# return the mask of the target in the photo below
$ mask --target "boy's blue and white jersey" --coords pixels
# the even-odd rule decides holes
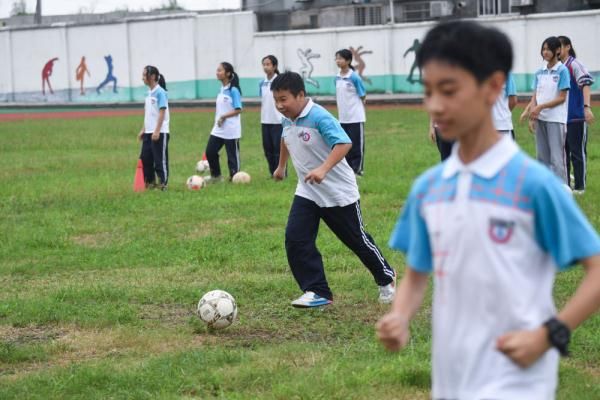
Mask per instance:
[[[365,97],[366,93],[362,80],[356,71],[350,69],[349,72],[343,76],[339,72],[335,79],[336,87],[336,96],[338,111],[338,118],[340,123],[358,123],[366,121],[365,110],[361,97]]]
[[[537,104],[542,104],[556,99],[561,91],[570,89],[570,78],[568,69],[559,61],[550,70],[546,65],[535,73],[532,89],[536,92],[536,98]],[[542,110],[539,115],[538,119],[544,121],[550,122],[567,123],[569,95],[567,91],[567,96],[564,102],[560,105]]]
[[[234,110],[242,108],[241,95],[239,91],[236,87],[231,88],[230,85],[221,87],[219,95],[217,96],[216,105],[215,122],[212,130],[211,135],[225,139],[239,139],[241,136],[241,121],[240,114],[225,119],[221,127],[217,126],[217,121],[222,115]]]
[[[516,96],[516,87],[513,75],[509,72],[503,89],[492,109],[493,122],[496,130],[501,131],[508,131],[513,130],[512,114],[509,105],[509,96]]]
[[[286,118],[282,119],[283,130],[282,137],[289,152],[298,177],[296,195],[313,201],[320,207],[346,206],[355,202],[360,198],[354,172],[344,158],[330,170],[323,181],[319,184],[311,184],[304,182],[304,177],[312,170],[318,167],[327,159],[334,145],[351,143],[350,139],[339,123],[327,110],[308,99],[308,103],[294,122]]]
[[[280,124],[283,117],[283,115],[277,111],[272,91],[270,89],[272,81],[277,77],[276,73],[270,80],[266,79],[262,80],[259,85],[259,92],[261,99],[261,124]]]
[[[453,399],[517,399],[540,400],[554,399],[557,381],[559,355],[555,349],[549,350],[529,368],[522,369],[496,349],[496,341],[502,335],[511,331],[537,328],[556,313],[552,295],[553,284],[556,270],[563,270],[584,258],[600,253],[600,239],[564,186],[550,170],[524,154],[509,136],[505,136],[483,155],[468,165],[463,164],[457,155],[459,144],[455,145],[448,160],[420,176],[414,185],[390,240],[390,246],[406,253],[408,265],[417,272],[434,274],[433,321],[433,397]]]
[[[152,134],[157,126],[160,109],[165,108],[165,116],[160,131],[162,133],[169,133],[169,120],[170,118],[167,93],[163,88],[158,85],[156,85],[154,89],[148,91],[145,101],[145,105],[144,130],[145,134]]]

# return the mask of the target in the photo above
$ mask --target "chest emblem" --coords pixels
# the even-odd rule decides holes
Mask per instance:
[[[491,218],[489,223],[489,227],[488,232],[491,240],[495,242],[500,244],[507,243],[510,239],[513,233],[515,224],[514,221],[509,221],[495,218]]]
[[[553,82],[556,83],[559,81],[559,76],[555,75],[553,75],[552,78]]]
[[[303,131],[298,134],[298,137],[302,139],[304,142],[308,142],[310,140],[311,136],[309,132],[307,131]]]

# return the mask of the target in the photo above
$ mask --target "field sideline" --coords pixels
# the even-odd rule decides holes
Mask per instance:
[[[399,354],[387,354],[375,339],[373,325],[388,307],[377,304],[377,288],[361,262],[322,225],[318,242],[335,297],[335,304],[322,310],[296,310],[288,302],[300,294],[287,265],[283,243],[284,227],[295,186],[295,173],[279,184],[269,179],[260,141],[259,112],[248,109],[242,115],[241,167],[254,178],[250,185],[238,186],[227,183],[211,186],[193,194],[183,186],[201,155],[213,122],[213,113],[187,109],[171,113],[170,172],[169,192],[132,193],[132,183],[139,150],[136,135],[143,123],[142,110],[129,115],[81,115],[73,119],[3,119],[0,123],[0,242],[0,399],[429,399],[430,378],[430,294],[413,325],[411,345]],[[427,140],[427,115],[414,107],[373,107],[367,111],[365,176],[359,182],[365,224],[393,266],[402,274],[404,258],[387,247],[387,241],[414,177],[440,160],[436,148]],[[562,361],[558,399],[600,399],[600,315],[595,315],[573,334],[572,357]],[[193,313],[201,294],[216,288],[231,292],[239,303],[239,322],[225,331],[209,332]],[[588,191],[577,200],[596,229],[600,227],[600,122],[590,128],[588,150]],[[555,296],[558,307],[572,294],[583,273],[579,267],[558,275]],[[517,125],[517,142],[532,155],[534,151],[533,136]],[[593,110],[600,119],[600,107]],[[514,111],[515,121],[522,109]]]

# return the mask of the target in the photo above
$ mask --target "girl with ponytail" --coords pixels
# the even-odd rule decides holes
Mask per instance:
[[[211,132],[205,151],[211,174],[211,176],[205,180],[209,183],[217,182],[222,180],[221,170],[219,160],[219,152],[223,146],[225,146],[227,155],[230,178],[240,170],[240,163],[239,140],[241,137],[241,120],[240,115],[242,111],[241,93],[241,89],[239,85],[239,78],[232,65],[227,62],[223,62],[218,65],[216,73],[217,79],[221,81],[222,86],[216,100],[216,104],[215,123]]]
[[[168,97],[166,91],[166,83],[164,77],[155,66],[147,65],[143,71],[143,82],[149,87],[149,91],[145,101],[145,110],[144,125],[138,135],[138,139],[142,142],[142,146],[140,158],[142,160],[145,184],[147,188],[155,188],[159,187],[163,191],[167,189],[169,171],[168,156],[169,128],[169,114]],[[156,182],[156,175],[160,181],[160,187]]]

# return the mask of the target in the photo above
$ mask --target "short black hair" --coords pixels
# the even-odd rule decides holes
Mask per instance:
[[[486,27],[472,21],[453,21],[438,24],[427,33],[416,55],[417,63],[420,69],[428,62],[432,60],[442,61],[462,68],[473,74],[478,82],[482,82],[497,71],[502,71],[506,76],[512,68],[513,58],[512,46],[508,37],[497,29]]]
[[[547,45],[548,49],[556,56],[558,50],[559,52],[562,46],[562,43],[558,37],[554,36],[550,36],[543,41],[540,50],[540,54],[543,59],[543,49],[544,45]]]
[[[303,78],[297,73],[289,71],[286,71],[275,78],[272,82],[270,87],[272,92],[273,91],[288,90],[295,98],[301,92],[306,93],[304,82]]]

